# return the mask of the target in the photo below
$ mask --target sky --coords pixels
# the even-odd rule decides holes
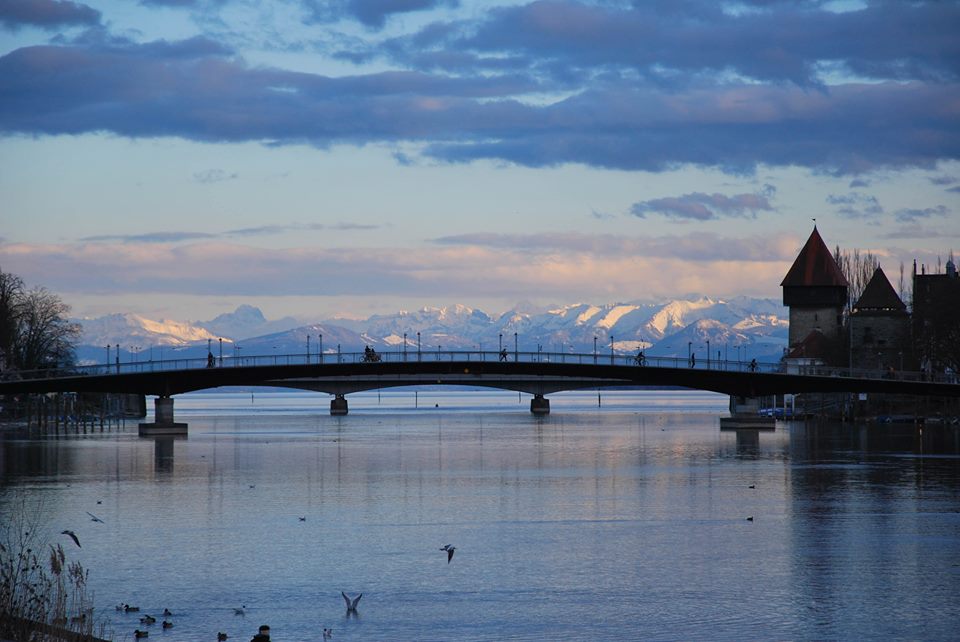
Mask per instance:
[[[690,295],[781,297],[779,284],[815,223],[829,247],[874,252],[896,286],[901,263],[934,265],[960,245],[960,2],[773,0],[560,0],[471,2],[464,0],[1,0],[0,5],[0,269],[57,293],[81,318],[128,311],[154,318],[204,321],[244,303],[259,306],[270,319],[289,315],[307,321],[461,303],[497,314],[521,302],[538,305],[666,300]]]

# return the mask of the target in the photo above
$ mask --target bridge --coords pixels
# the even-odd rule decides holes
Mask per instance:
[[[81,366],[68,369],[16,373],[18,378],[0,380],[0,395],[58,392],[130,393],[155,396],[155,426],[186,430],[186,425],[173,422],[173,396],[188,392],[227,386],[273,386],[331,393],[331,414],[347,414],[347,393],[402,386],[433,385],[483,386],[531,393],[531,411],[539,415],[549,412],[548,394],[564,390],[635,386],[675,386],[712,391],[740,398],[751,398],[784,393],[880,393],[921,396],[960,397],[960,385],[955,376],[926,376],[918,372],[890,372],[817,366],[799,366],[726,360],[701,360],[694,363],[675,357],[636,357],[632,355],[553,352],[436,351],[382,352],[372,362],[365,353],[333,353],[231,357],[226,359],[176,359]]]

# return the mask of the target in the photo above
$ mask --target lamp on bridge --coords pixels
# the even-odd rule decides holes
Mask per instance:
[[[710,341],[706,339],[707,351],[707,369],[710,369],[711,354],[710,345]]]
[[[515,341],[515,362],[518,361],[518,333],[516,332],[514,333]]]
[[[222,368],[223,362],[223,344],[222,346],[223,339],[219,337],[219,364]]]
[[[594,364],[598,363],[597,362],[597,338],[595,335],[593,338],[593,348]]]
[[[499,336],[498,348],[498,352],[502,352],[503,348],[502,343],[502,333],[500,333]]]
[[[610,342],[611,348],[611,365],[615,364],[614,363],[614,351],[615,339],[613,335],[610,335],[611,343]]]
[[[403,360],[406,361],[407,353],[407,334],[408,333],[404,332],[403,337]]]
[[[323,360],[323,337],[322,333],[318,334],[319,344],[319,348],[318,363],[322,364]]]

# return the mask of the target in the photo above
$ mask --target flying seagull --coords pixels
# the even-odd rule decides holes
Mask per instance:
[[[76,534],[71,530],[64,530],[60,533],[63,534],[68,535],[75,542],[78,547],[81,547],[79,540]]]
[[[364,594],[361,593],[355,598],[351,600],[342,590],[341,594],[346,604],[347,612],[352,612],[356,613],[358,603]]]
[[[102,519],[93,514],[88,511],[85,512],[91,517],[91,521],[101,523],[106,523]]]
[[[439,550],[447,552],[448,556],[448,564],[451,562],[454,552],[457,548],[447,543],[445,546],[439,549]]]

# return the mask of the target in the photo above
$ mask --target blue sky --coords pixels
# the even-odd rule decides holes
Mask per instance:
[[[895,283],[901,261],[933,263],[960,245],[960,2],[717,0],[470,2],[463,0],[127,0],[121,1],[3,0],[0,11],[0,267],[59,293],[82,316],[124,311],[185,320],[210,318],[243,302],[260,306],[269,317],[292,315],[308,320],[463,302],[496,313],[520,301],[555,303],[654,300],[691,294],[779,296],[779,284],[815,219],[828,244],[874,251]]]

